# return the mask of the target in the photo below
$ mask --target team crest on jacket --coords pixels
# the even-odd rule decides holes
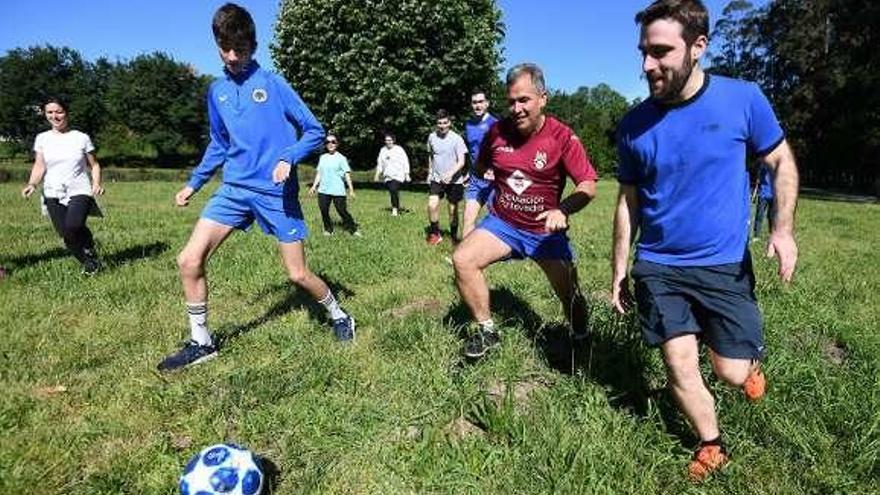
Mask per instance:
[[[268,95],[265,89],[261,88],[258,88],[253,90],[252,94],[252,98],[254,102],[258,103],[262,103],[268,100]]]
[[[517,195],[521,195],[525,190],[533,184],[533,181],[520,171],[516,170],[507,178],[506,182]]]
[[[547,162],[547,152],[537,151],[533,162],[536,169],[541,170],[546,166]]]

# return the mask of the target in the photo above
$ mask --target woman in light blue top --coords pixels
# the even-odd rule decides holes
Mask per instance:
[[[319,208],[321,213],[324,231],[324,235],[331,235],[333,231],[333,224],[330,218],[329,210],[331,201],[343,222],[344,228],[357,237],[361,235],[353,218],[347,210],[346,191],[346,184],[350,195],[353,199],[355,195],[351,179],[351,170],[346,157],[337,151],[338,139],[334,134],[328,133],[325,140],[325,145],[327,152],[321,155],[319,161],[314,182],[308,193],[313,195],[317,189]]]

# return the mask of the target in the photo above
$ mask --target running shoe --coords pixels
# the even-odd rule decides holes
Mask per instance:
[[[467,339],[463,348],[463,355],[470,359],[478,359],[483,357],[491,350],[500,345],[500,338],[496,332],[485,330],[481,328]]]
[[[704,481],[710,474],[719,470],[728,463],[729,458],[723,445],[701,445],[695,452],[692,460],[687,467],[688,475],[691,481],[697,483]]]
[[[764,397],[766,389],[766,380],[764,375],[760,368],[755,368],[748,376],[743,384],[743,391],[747,399],[751,402],[758,402]]]
[[[346,315],[345,317],[332,320],[332,326],[335,337],[340,341],[345,342],[353,341],[355,338],[355,319],[350,315]]]
[[[193,340],[189,340],[180,350],[164,359],[158,366],[159,371],[168,372],[181,369],[207,361],[217,356],[217,348],[213,345],[201,345]]]

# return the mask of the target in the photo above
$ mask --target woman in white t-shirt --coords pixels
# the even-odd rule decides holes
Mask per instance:
[[[82,265],[83,273],[91,275],[97,272],[101,266],[96,254],[92,233],[85,224],[89,213],[101,215],[93,198],[104,193],[101,183],[101,169],[95,157],[93,144],[87,134],[68,128],[67,104],[56,98],[50,98],[44,106],[44,114],[52,128],[37,135],[34,145],[35,159],[28,183],[21,191],[23,197],[28,198],[35,192],[39,183],[43,181],[43,200],[55,229],[63,239],[67,248]]]
[[[403,148],[395,144],[395,138],[393,134],[389,133],[384,133],[384,145],[381,149],[377,158],[377,166],[374,179],[376,181],[383,180],[390,193],[391,203],[391,215],[398,216],[400,208],[399,191],[402,183],[410,181],[410,164],[406,153]]]

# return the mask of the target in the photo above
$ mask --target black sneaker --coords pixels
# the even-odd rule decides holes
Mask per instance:
[[[496,332],[480,329],[466,340],[463,350],[464,357],[475,359],[481,358],[491,350],[500,344],[500,338]]]
[[[164,359],[158,366],[158,370],[164,372],[174,371],[209,360],[217,356],[217,349],[215,345],[199,345],[196,341],[190,340],[180,350]]]
[[[82,264],[82,274],[89,276],[93,275],[99,272],[102,267],[100,261],[95,257],[88,257]]]
[[[346,342],[354,340],[355,336],[355,319],[350,315],[346,315],[345,317],[336,319],[332,321],[332,327],[335,336],[339,341]]]

